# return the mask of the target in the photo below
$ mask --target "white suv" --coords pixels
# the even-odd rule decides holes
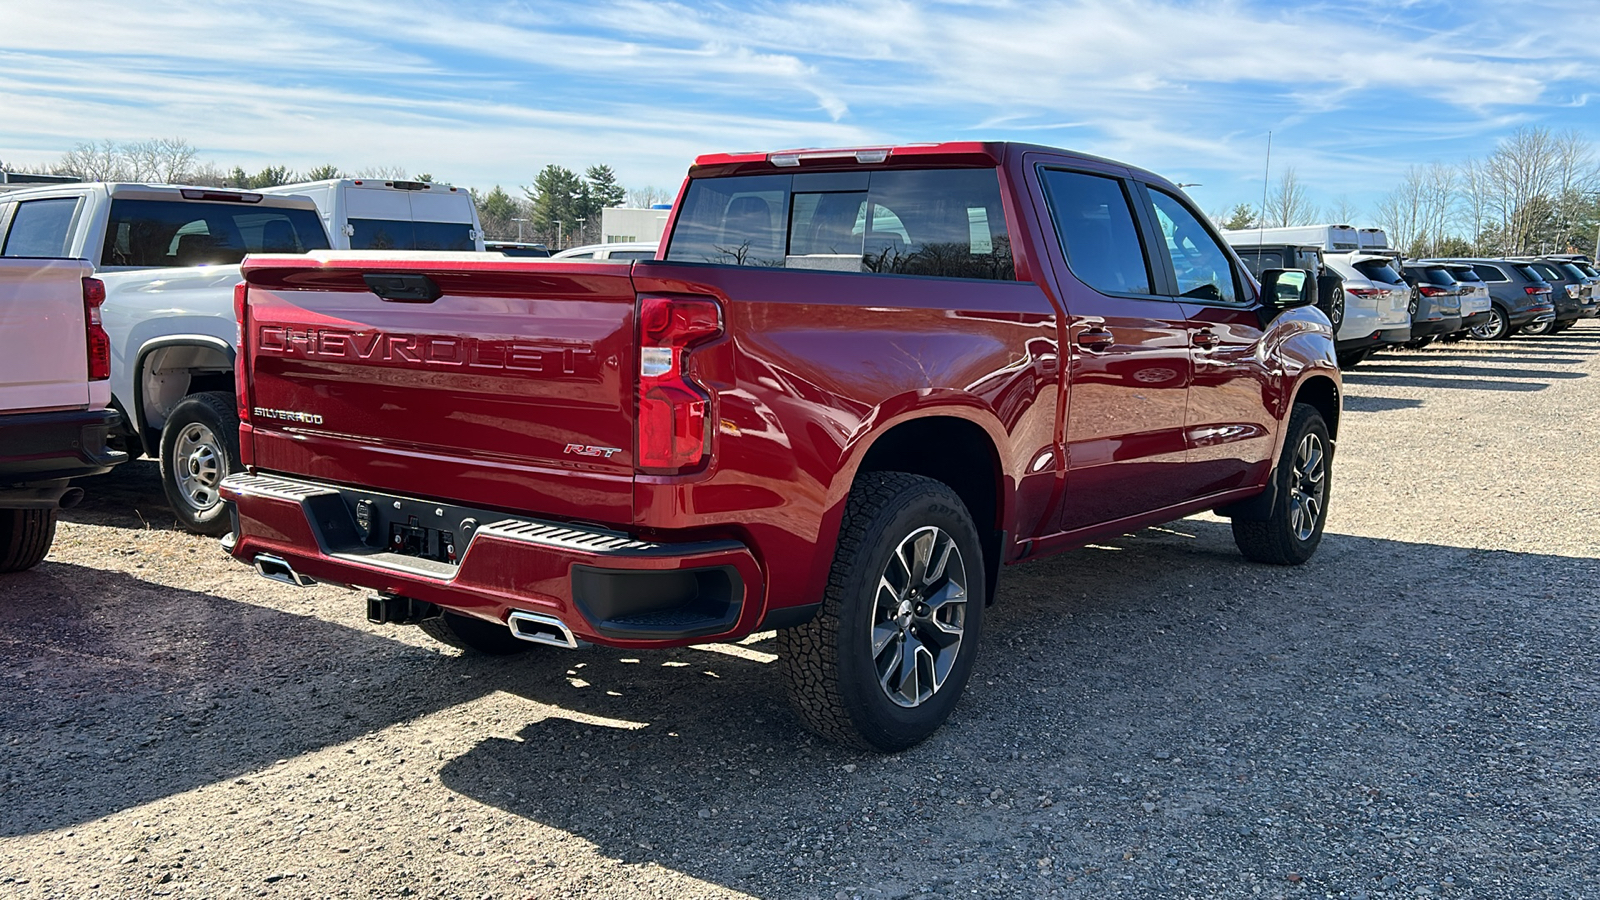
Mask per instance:
[[[1342,369],[1354,366],[1377,350],[1389,345],[1404,343],[1411,338],[1411,321],[1416,309],[1415,293],[1392,265],[1389,256],[1355,252],[1324,254],[1324,264],[1342,277],[1345,300],[1344,322],[1339,334],[1341,350],[1338,361]],[[1349,339],[1362,338],[1364,346],[1346,347],[1347,334]]]

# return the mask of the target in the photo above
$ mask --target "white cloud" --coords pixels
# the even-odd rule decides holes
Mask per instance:
[[[222,164],[399,165],[471,184],[527,182],[541,165],[610,162],[629,183],[675,184],[693,154],[710,151],[973,137],[1044,139],[1207,182],[1257,177],[1266,130],[1275,131],[1275,152],[1315,185],[1328,178],[1330,194],[1349,190],[1345,182],[1432,159],[1480,155],[1510,122],[1578,122],[1599,69],[1592,39],[1600,27],[1592,2],[1546,0],[1543,14],[1526,3],[1508,40],[1500,6],[1363,1],[1291,7],[1229,0],[1063,0],[918,3],[888,0],[819,3],[483,2],[463,4],[432,0],[351,0],[343,3],[170,0],[138,9],[110,0],[55,0],[9,9],[0,42],[0,95],[5,97],[0,157],[47,160],[82,140],[185,136]]]

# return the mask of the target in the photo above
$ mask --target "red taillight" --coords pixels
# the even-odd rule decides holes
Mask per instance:
[[[247,290],[247,282],[241,281],[234,287],[233,306],[237,326],[235,343],[236,355],[234,370],[236,403],[238,416],[241,422],[248,422],[248,367],[246,363],[247,350],[245,341]]]
[[[1379,296],[1389,293],[1386,289],[1364,288],[1352,287],[1345,289],[1346,293],[1362,298]]]
[[[81,280],[85,317],[88,376],[89,381],[109,380],[111,365],[111,346],[109,337],[103,328],[101,306],[106,298],[106,290],[103,282],[96,278],[86,277]]]
[[[648,296],[640,298],[640,351],[637,466],[643,469],[673,472],[697,466],[704,457],[709,439],[709,392],[689,378],[685,370],[689,348],[722,333],[721,308],[714,300]]]
[[[1448,289],[1442,287],[1431,285],[1422,285],[1418,287],[1420,292],[1423,296],[1430,297],[1437,296],[1449,293]]]
[[[1540,287],[1536,286],[1525,286],[1525,293],[1529,295],[1542,295],[1552,293],[1551,288],[1547,286]]]

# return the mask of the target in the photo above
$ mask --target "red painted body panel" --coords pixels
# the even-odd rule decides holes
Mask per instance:
[[[828,573],[845,498],[867,453],[894,426],[925,417],[954,417],[977,427],[991,446],[997,497],[996,518],[978,527],[1007,535],[1002,560],[1021,559],[1258,494],[1266,483],[1296,391],[1311,377],[1338,384],[1331,329],[1318,311],[1296,308],[1265,321],[1259,306],[1229,308],[1098,295],[1073,277],[1062,256],[1032,165],[1043,155],[1096,171],[1129,175],[1125,166],[1042,148],[962,143],[894,149],[882,166],[998,167],[1018,281],[998,282],[647,261],[628,266],[517,261],[463,255],[389,259],[342,255],[249,259],[245,358],[251,415],[242,428],[247,464],[255,471],[503,511],[508,515],[599,525],[662,544],[725,540],[742,548],[719,562],[739,570],[746,589],[738,622],[726,632],[697,640],[736,638],[753,630],[770,611],[818,602]],[[243,495],[234,555],[278,554],[312,577],[399,593],[495,620],[517,607],[560,615],[585,640],[624,646],[650,643],[602,638],[572,607],[569,567],[584,560],[521,546],[474,541],[453,578],[434,578],[333,558],[297,504]],[[699,469],[675,475],[644,475],[634,467],[638,367],[637,296],[713,297],[722,309],[723,335],[689,353],[684,373],[710,395],[710,449]],[[443,294],[431,304],[380,301],[360,278],[365,272],[403,272],[430,276]],[[700,157],[689,178],[776,171],[765,153]],[[691,554],[637,564],[677,569],[708,564]],[[1098,349],[1080,342],[1082,334],[1105,326],[1117,340]],[[859,167],[854,161],[802,159],[796,170]]]

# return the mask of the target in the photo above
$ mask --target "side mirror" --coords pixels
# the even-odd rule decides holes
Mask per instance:
[[[1265,269],[1260,275],[1261,294],[1263,305],[1276,312],[1295,307],[1309,305],[1315,302],[1314,281],[1309,273],[1302,269],[1277,269]]]

